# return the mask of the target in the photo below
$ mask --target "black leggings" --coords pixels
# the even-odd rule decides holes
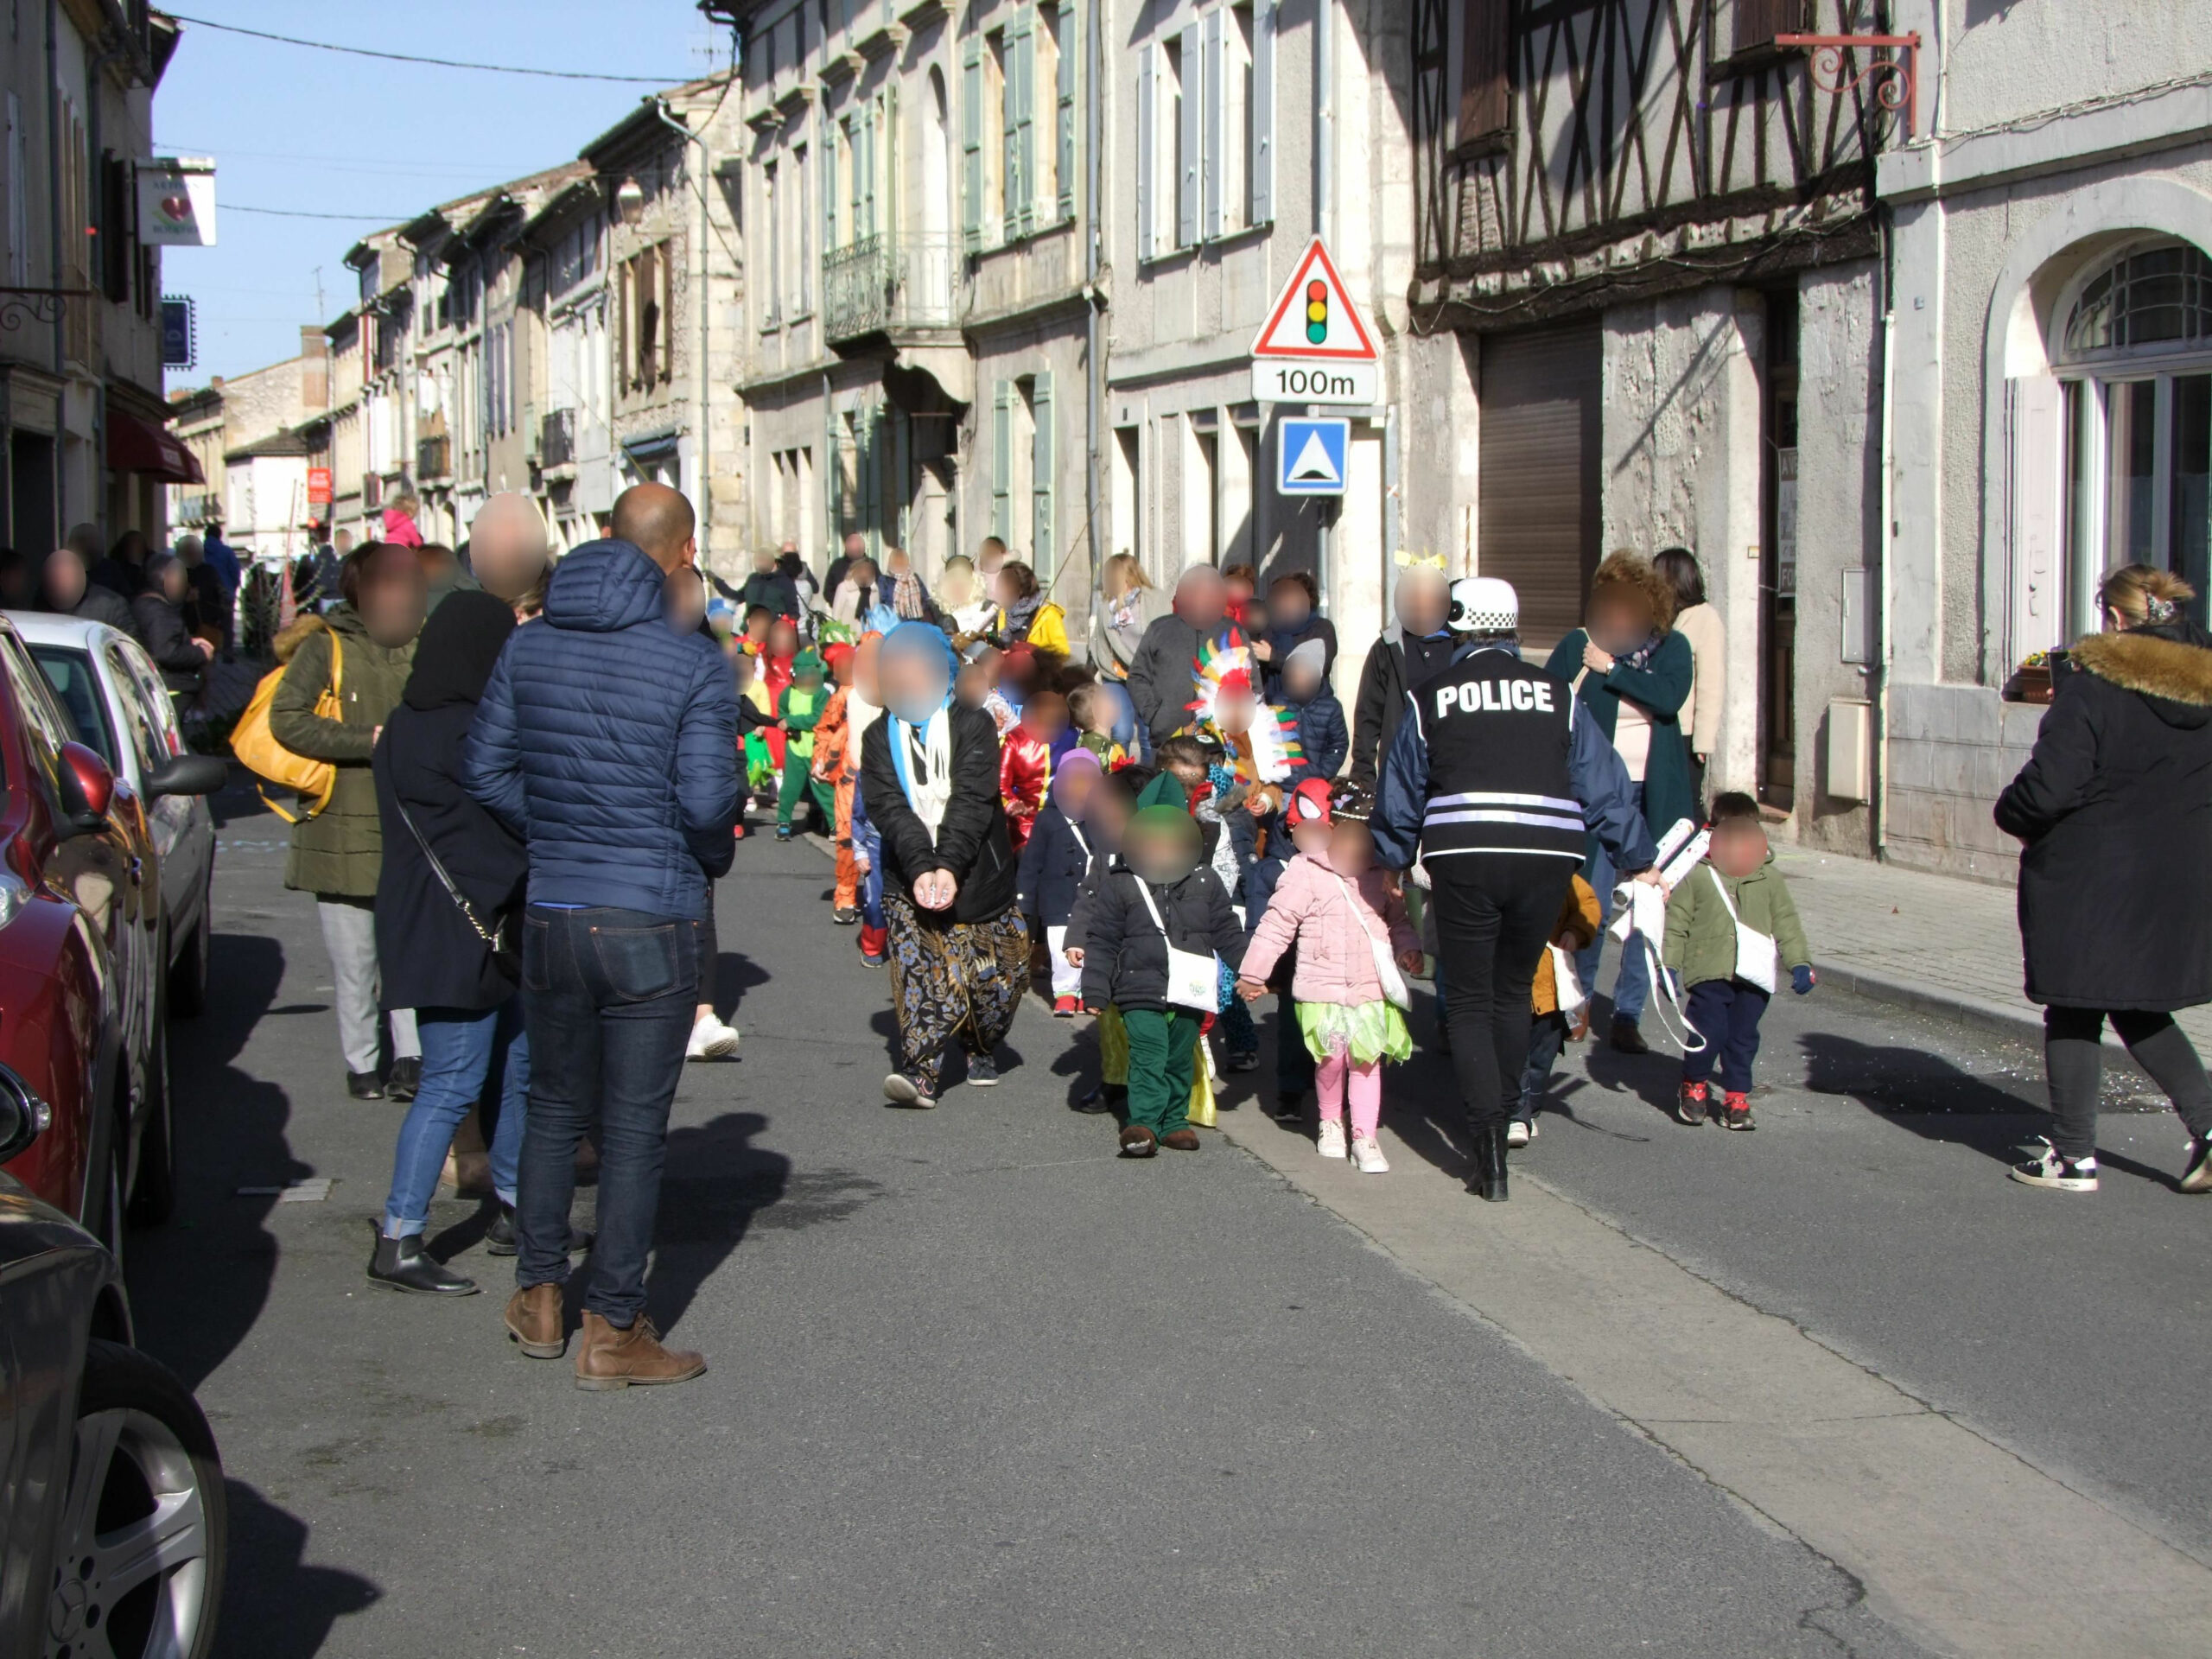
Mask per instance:
[[[1517,1103],[1530,1046],[1531,983],[1561,910],[1573,863],[1561,857],[1466,853],[1440,857],[1429,864],[1445,1011],[1456,1071],[1471,1128],[1478,1134],[1504,1121],[1510,1102]]]
[[[2101,1082],[2103,1009],[2046,1007],[2044,1017],[2046,1069],[2054,1125],[2051,1142],[2061,1154],[2072,1160],[2094,1154]],[[2169,1013],[2114,1009],[2109,1015],[2112,1025],[2138,1065],[2168,1096],[2193,1135],[2202,1138],[2212,1135],[2212,1084],[2192,1045]]]

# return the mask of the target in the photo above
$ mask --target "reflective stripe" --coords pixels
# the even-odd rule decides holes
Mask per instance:
[[[1526,847],[1479,846],[1432,848],[1423,845],[1421,857],[1424,863],[1446,856],[1469,855],[1495,855],[1559,857],[1579,862],[1586,856],[1582,850]]]
[[[1570,817],[1527,813],[1503,810],[1464,810],[1439,813],[1432,812],[1424,820],[1425,827],[1446,824],[1487,823],[1522,824],[1578,834],[1585,833],[1586,825],[1579,813]]]
[[[1501,791],[1476,791],[1432,798],[1429,808],[1484,804],[1540,807],[1580,816],[1583,808],[1577,800],[1536,794],[1522,794]]]

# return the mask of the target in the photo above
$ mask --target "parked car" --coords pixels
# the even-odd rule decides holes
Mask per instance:
[[[206,1418],[181,1381],[135,1347],[118,1262],[91,1233],[3,1174],[0,1177],[0,1653],[71,1659],[111,1653],[119,1659],[204,1659],[213,1648],[227,1554],[226,1490],[218,1450]],[[0,1158],[18,1157],[52,1128],[50,1109],[13,1071],[0,1065]]]
[[[51,1127],[7,1166],[32,1192],[88,1227],[120,1258],[127,1202],[132,1219],[149,1224],[165,1218],[174,1200],[174,1168],[164,996],[168,955],[158,865],[145,804],[175,790],[203,791],[209,785],[209,758],[181,755],[145,779],[145,793],[118,785],[104,760],[85,744],[11,623],[0,624],[0,1058],[51,1111]]]
[[[173,764],[187,753],[172,698],[158,668],[135,638],[95,620],[21,612],[9,618],[70,716],[79,736],[143,801],[157,860],[162,912],[167,924],[168,1012],[193,1017],[204,1007],[212,938],[212,883],[217,835],[205,795],[221,786],[226,770],[219,760],[196,757],[191,768]],[[186,771],[205,786],[190,793],[181,786]],[[162,786],[149,790],[149,780],[159,776]]]

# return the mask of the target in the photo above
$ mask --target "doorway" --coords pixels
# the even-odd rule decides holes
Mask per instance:
[[[1763,643],[1759,679],[1759,800],[1785,811],[1794,809],[1795,781],[1794,684],[1797,531],[1798,296],[1793,289],[1767,294],[1766,365],[1763,401],[1763,518],[1761,543],[1760,614]]]
[[[1600,426],[1602,396],[1601,324],[1593,319],[1557,327],[1482,336],[1479,359],[1479,477],[1489,484],[1478,495],[1477,572],[1510,582],[1519,594],[1522,636],[1529,654],[1546,653],[1580,623],[1600,544]]]
[[[35,571],[60,541],[55,474],[55,447],[53,436],[17,430],[10,437],[8,486],[10,543],[19,550]]]

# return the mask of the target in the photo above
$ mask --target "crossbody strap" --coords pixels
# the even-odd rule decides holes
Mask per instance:
[[[1720,900],[1732,925],[1741,926],[1740,919],[1723,880],[1716,868],[1708,864],[1707,868],[1719,893]]]
[[[1091,855],[1087,840],[1078,827],[1070,819],[1069,828],[1087,862]]]
[[[1383,944],[1387,941],[1379,939],[1367,925],[1363,916],[1361,912],[1356,894],[1350,883],[1338,873],[1332,870],[1331,874],[1341,889],[1352,912],[1356,924],[1371,944]]]
[[[423,852],[433,873],[480,940],[495,951],[504,947],[498,930],[487,930],[429,843],[395,789],[392,798],[395,807]]]
[[[1133,877],[1137,880],[1141,896],[1155,927],[1172,948],[1172,942],[1158,907],[1149,891],[1149,884],[1141,876],[1132,871]]]

